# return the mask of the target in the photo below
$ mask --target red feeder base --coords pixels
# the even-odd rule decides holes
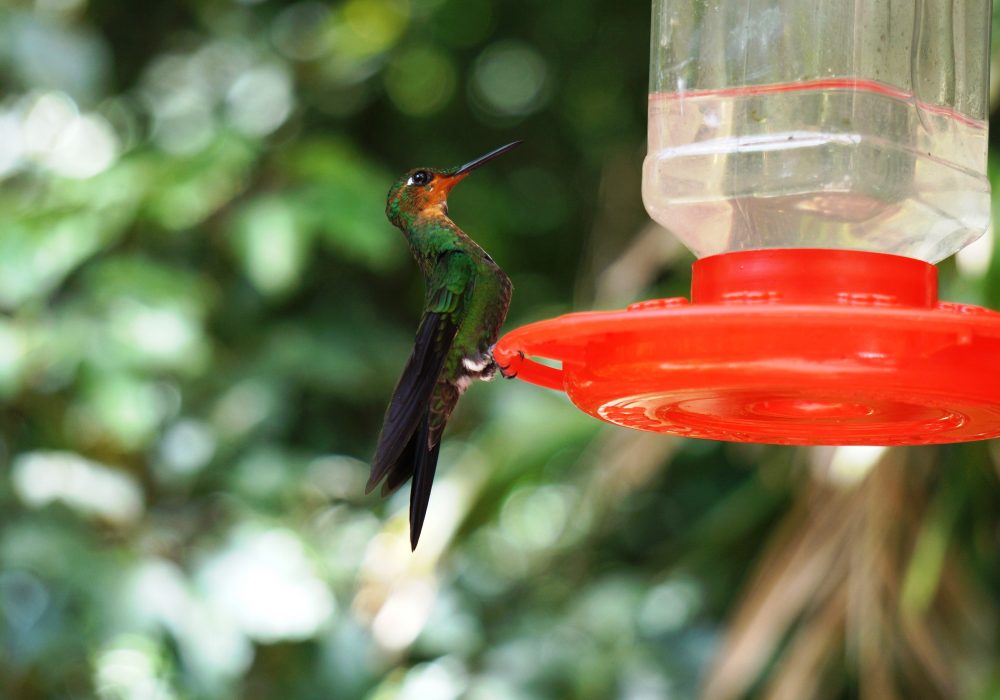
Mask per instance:
[[[837,250],[799,249],[746,251],[707,257],[693,264],[692,304],[682,297],[635,303],[625,311],[576,313],[522,327],[504,336],[495,347],[495,359],[524,381],[564,391],[581,410],[608,422],[641,430],[728,441],[810,445],[830,444],[875,445],[932,444],[1000,437],[1000,313],[979,307],[937,301],[937,268],[919,260],[887,254]],[[535,361],[531,357],[561,361],[561,370]]]

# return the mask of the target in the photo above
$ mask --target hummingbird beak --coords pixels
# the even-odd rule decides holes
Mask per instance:
[[[462,179],[469,173],[493,159],[511,150],[523,142],[519,140],[505,145],[461,166],[451,173],[450,176],[456,182]]]

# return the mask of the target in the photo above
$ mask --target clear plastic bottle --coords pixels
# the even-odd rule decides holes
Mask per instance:
[[[651,216],[675,234],[698,256],[748,249],[801,247],[854,249],[900,254],[936,263],[981,236],[989,228],[990,190],[986,176],[988,68],[990,0],[742,0],[654,0],[649,111],[649,143],[643,178],[643,199]]]

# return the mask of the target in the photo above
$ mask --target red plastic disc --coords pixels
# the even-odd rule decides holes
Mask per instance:
[[[564,391],[579,408],[605,421],[636,429],[719,440],[806,445],[832,444],[879,445],[924,444],[977,440],[1000,436],[1000,314],[980,307],[937,302],[936,268],[916,259],[870,252],[800,249],[735,252],[701,259],[693,265],[692,304],[682,297],[637,303],[623,311],[576,313],[522,327],[504,336],[493,351],[498,362],[522,380]],[[543,357],[561,363],[561,369],[532,360]]]

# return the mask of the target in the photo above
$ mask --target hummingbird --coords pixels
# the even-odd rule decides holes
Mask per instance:
[[[411,549],[415,549],[424,523],[443,432],[458,399],[475,379],[491,380],[499,367],[491,354],[511,302],[512,282],[490,255],[457,226],[449,216],[447,197],[452,188],[476,169],[520,144],[517,140],[453,169],[415,168],[396,180],[388,193],[386,214],[391,223],[402,231],[425,280],[425,304],[412,351],[391,398],[379,436],[366,493],[370,493],[383,480],[382,496],[389,495],[412,477],[409,517]]]

